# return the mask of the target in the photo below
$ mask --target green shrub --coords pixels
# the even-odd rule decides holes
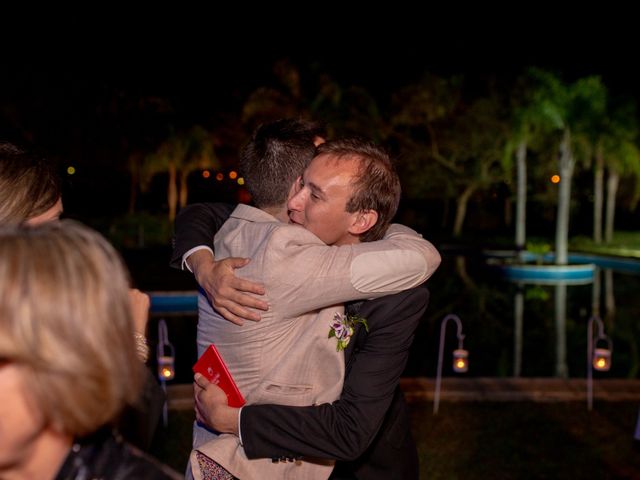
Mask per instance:
[[[551,251],[551,245],[547,243],[537,242],[527,242],[526,247],[527,251],[537,256],[536,257],[536,263],[539,265],[543,264],[544,256]]]
[[[172,232],[172,226],[166,215],[154,215],[144,212],[132,214],[127,214],[117,218],[113,221],[109,227],[107,235],[112,243],[119,248],[142,248],[151,246],[168,245],[170,241]]]

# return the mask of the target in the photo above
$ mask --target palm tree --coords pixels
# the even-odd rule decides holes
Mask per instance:
[[[592,156],[593,146],[588,134],[593,131],[593,125],[599,123],[599,119],[605,115],[607,100],[607,90],[599,77],[595,76],[590,76],[578,80],[573,84],[568,86],[568,102],[566,106],[566,126],[564,130],[565,134],[561,147],[560,170],[561,180],[558,213],[558,221],[556,233],[556,264],[566,264],[568,244],[568,230],[571,180],[573,172],[574,160],[565,158],[567,154],[572,157],[575,152],[582,153],[582,159],[587,160]],[[566,136],[571,134],[569,125],[572,125],[576,134],[571,142]],[[567,175],[568,185],[564,185],[563,174]],[[571,169],[562,170],[571,161]]]
[[[612,112],[606,118],[600,134],[597,138],[594,178],[594,242],[599,244],[602,240],[602,230],[605,167],[608,173],[607,186],[605,224],[605,241],[610,242],[613,238],[616,198],[620,177],[625,174],[640,178],[640,153],[635,141],[638,135],[638,126],[635,109],[630,103],[625,105],[611,108]]]
[[[512,170],[512,162],[515,151],[517,181],[516,186],[516,205],[515,242],[516,248],[520,255],[524,252],[526,241],[526,214],[527,192],[527,153],[529,146],[545,133],[552,129],[554,124],[554,118],[550,113],[543,100],[544,96],[539,90],[541,86],[535,82],[538,69],[529,69],[517,82],[511,107],[511,127],[512,133],[507,141],[503,161],[503,166],[506,171]]]
[[[605,217],[605,231],[604,238],[605,242],[610,242],[613,240],[616,200],[619,183],[621,176],[627,174],[635,177],[637,181],[640,177],[640,150],[635,142],[627,138],[620,138],[619,142],[610,148],[607,165],[608,165],[607,191]]]
[[[142,185],[147,187],[153,175],[162,172],[168,172],[167,196],[169,208],[169,220],[174,221],[178,205],[183,208],[187,203],[188,197],[187,178],[191,172],[200,169],[219,168],[219,163],[215,153],[213,138],[212,134],[200,126],[196,125],[185,132],[174,134],[160,144],[156,151],[145,158],[141,175]]]
[[[558,161],[558,172],[560,177],[556,223],[555,264],[566,265],[568,257],[568,243],[571,191],[572,179],[576,162],[576,151],[583,158],[590,158],[589,149],[591,144],[586,140],[594,117],[597,118],[604,111],[606,103],[606,90],[598,77],[593,76],[580,79],[574,83],[567,85],[552,73],[539,70],[535,70],[531,72],[540,86],[537,92],[539,101],[550,121],[560,135]]]

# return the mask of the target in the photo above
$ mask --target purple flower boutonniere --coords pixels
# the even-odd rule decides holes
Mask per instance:
[[[336,351],[341,351],[345,349],[349,343],[351,337],[355,331],[355,327],[358,323],[362,324],[367,332],[369,331],[366,319],[362,317],[344,314],[335,313],[334,318],[330,325],[330,330],[327,338],[336,337],[337,341]]]

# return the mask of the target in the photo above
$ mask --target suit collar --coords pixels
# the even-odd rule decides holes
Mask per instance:
[[[354,328],[354,332],[347,347],[344,351],[347,372],[349,368],[355,352],[359,350],[366,341],[366,336],[369,334],[361,323],[357,323]]]

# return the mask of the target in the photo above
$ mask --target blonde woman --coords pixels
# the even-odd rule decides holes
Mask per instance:
[[[26,225],[33,226],[58,220],[63,211],[62,193],[59,176],[53,163],[47,159],[7,142],[0,142],[0,225]],[[161,414],[165,396],[153,375],[147,370],[143,386],[139,391],[139,401],[125,410],[120,425],[121,431],[127,440],[146,450],[150,448]],[[142,362],[146,362],[149,354],[145,334],[149,315],[150,297],[137,289],[130,289],[129,293],[134,323],[134,333],[138,355]]]
[[[97,233],[75,222],[61,221],[34,227],[0,227],[0,394],[0,478],[5,479],[164,479],[179,478],[175,473],[124,442],[111,432],[110,425],[126,404],[136,402],[144,365],[137,360],[126,271],[115,250]]]

